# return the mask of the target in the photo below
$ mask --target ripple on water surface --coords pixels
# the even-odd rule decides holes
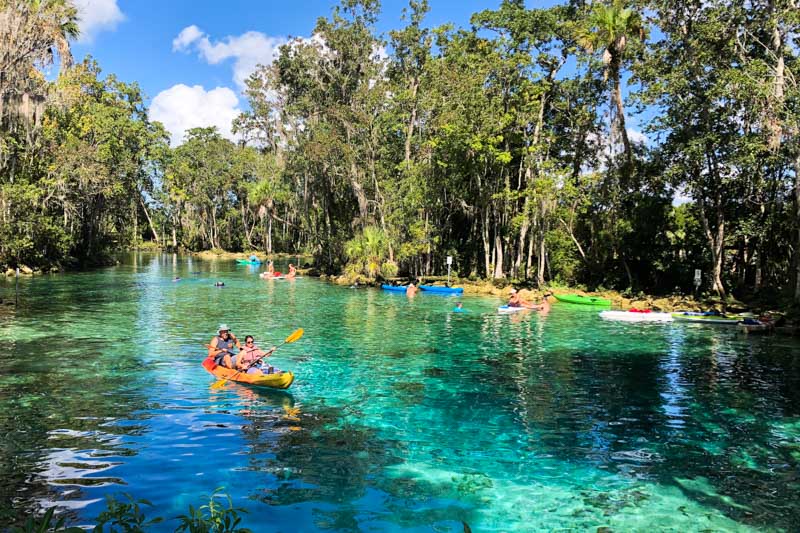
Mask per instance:
[[[261,531],[387,530],[410,531],[462,531],[464,521],[477,531],[597,530],[632,531],[659,530],[690,531],[798,530],[800,449],[800,370],[794,363],[800,350],[794,341],[777,338],[747,338],[727,329],[677,324],[624,324],[600,321],[595,310],[556,304],[548,316],[496,314],[497,300],[464,296],[465,314],[452,314],[453,298],[421,294],[413,299],[372,289],[351,290],[304,278],[291,282],[258,280],[259,268],[174,256],[137,254],[116,268],[22,281],[20,306],[0,315],[0,329],[8,353],[0,361],[0,466],[0,513],[9,523],[32,507],[60,506],[76,524],[89,524],[104,507],[104,496],[124,492],[153,501],[160,515],[171,519],[222,485],[249,512],[244,521]],[[219,391],[208,388],[214,380],[199,365],[206,344],[219,322],[227,322],[240,338],[250,332],[265,347],[279,342],[298,326],[306,329],[303,339],[276,352],[272,364],[295,371],[297,379],[290,392],[260,391],[230,383]],[[174,520],[158,526],[171,531]]]

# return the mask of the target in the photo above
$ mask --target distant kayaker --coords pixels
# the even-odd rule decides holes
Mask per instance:
[[[225,286],[224,282],[220,281],[216,281],[214,285],[216,287],[223,287]]]
[[[275,274],[274,273],[274,264],[272,260],[269,260],[267,264],[267,273],[271,275]]]
[[[229,327],[225,324],[220,324],[218,328],[218,334],[210,341],[208,356],[214,358],[215,364],[230,368],[234,368],[236,356],[233,353],[233,348],[241,348],[240,342],[230,331]]]
[[[456,305],[453,310],[453,312],[458,313],[463,313],[467,312],[466,309],[463,308],[463,303],[459,301]]]
[[[294,279],[296,275],[296,270],[295,266],[291,263],[289,263],[288,268],[289,269],[287,274],[285,275],[286,279]]]
[[[409,297],[414,297],[418,289],[417,288],[414,282],[410,282],[406,289],[406,295]]]
[[[531,304],[529,302],[522,300],[520,295],[516,288],[511,287],[509,291],[510,297],[509,295],[508,307],[524,307],[529,308]]]
[[[277,348],[273,346],[269,351],[265,352],[255,345],[253,336],[247,335],[245,339],[245,345],[241,349],[236,358],[236,365],[238,370],[246,371],[249,374],[261,374],[280,373],[275,371],[275,368],[265,362],[264,359],[270,356]]]
[[[542,314],[547,314],[550,309],[550,305],[547,299],[552,293],[549,292],[545,294],[541,303],[539,304],[534,304],[522,299],[519,293],[516,289],[512,288],[510,290],[510,296],[508,304],[509,307],[522,307],[534,310],[538,310]]]
[[[544,295],[541,303],[533,307],[538,310],[540,315],[545,315],[549,313],[551,307],[548,299],[552,294],[552,292],[548,292],[544,294]]]

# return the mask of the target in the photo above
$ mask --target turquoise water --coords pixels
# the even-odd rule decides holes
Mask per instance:
[[[782,337],[748,337],[722,327],[674,324],[645,325],[602,322],[595,310],[555,303],[549,315],[498,316],[499,299],[464,296],[465,314],[452,314],[453,298],[420,294],[415,299],[374,289],[347,289],[305,277],[292,282],[258,280],[260,268],[167,255],[135,255],[119,266],[94,272],[20,280],[20,306],[0,305],[0,432],[0,518],[6,524],[30,510],[56,505],[76,524],[87,525],[105,508],[104,496],[124,492],[154,502],[159,516],[174,518],[221,486],[246,510],[245,524],[259,531],[463,531],[462,520],[476,531],[595,530],[604,526],[616,531],[695,531],[798,530],[800,523],[800,344]],[[209,388],[215,380],[199,366],[217,323],[226,321],[240,338],[249,333],[267,347],[303,326],[304,338],[277,351],[272,364],[295,371],[296,381],[288,392],[262,391],[231,383],[219,391]],[[0,285],[3,298],[13,297],[13,282]],[[177,523],[169,520],[158,527],[170,532]]]

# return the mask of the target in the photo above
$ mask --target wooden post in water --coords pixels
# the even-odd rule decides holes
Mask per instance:
[[[16,267],[15,274],[15,306],[18,306],[18,283],[20,270],[19,267]]]

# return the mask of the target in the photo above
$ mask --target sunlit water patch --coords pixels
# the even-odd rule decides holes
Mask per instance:
[[[175,256],[137,254],[116,267],[93,272],[20,280],[20,304],[0,313],[0,330],[6,350],[0,361],[0,517],[8,524],[31,510],[55,505],[76,524],[89,525],[104,507],[104,496],[124,492],[154,502],[154,513],[171,520],[221,486],[248,512],[244,522],[258,531],[462,531],[465,522],[475,531],[597,530],[604,531],[694,531],[797,530],[800,526],[800,373],[798,344],[780,337],[750,338],[725,328],[677,324],[626,324],[600,321],[596,310],[555,304],[549,315],[497,315],[498,299],[462,297],[467,313],[453,314],[454,298],[421,293],[413,299],[373,289],[347,289],[304,277],[295,281],[261,281],[256,268]],[[299,326],[306,330],[302,339],[277,351],[272,363],[295,372],[297,381],[288,392],[262,391],[230,383],[220,390],[209,388],[214,379],[198,365],[219,322],[227,322],[239,337],[252,333],[264,347],[278,343]],[[158,526],[172,531],[174,519]],[[12,295],[13,284],[0,289]]]

